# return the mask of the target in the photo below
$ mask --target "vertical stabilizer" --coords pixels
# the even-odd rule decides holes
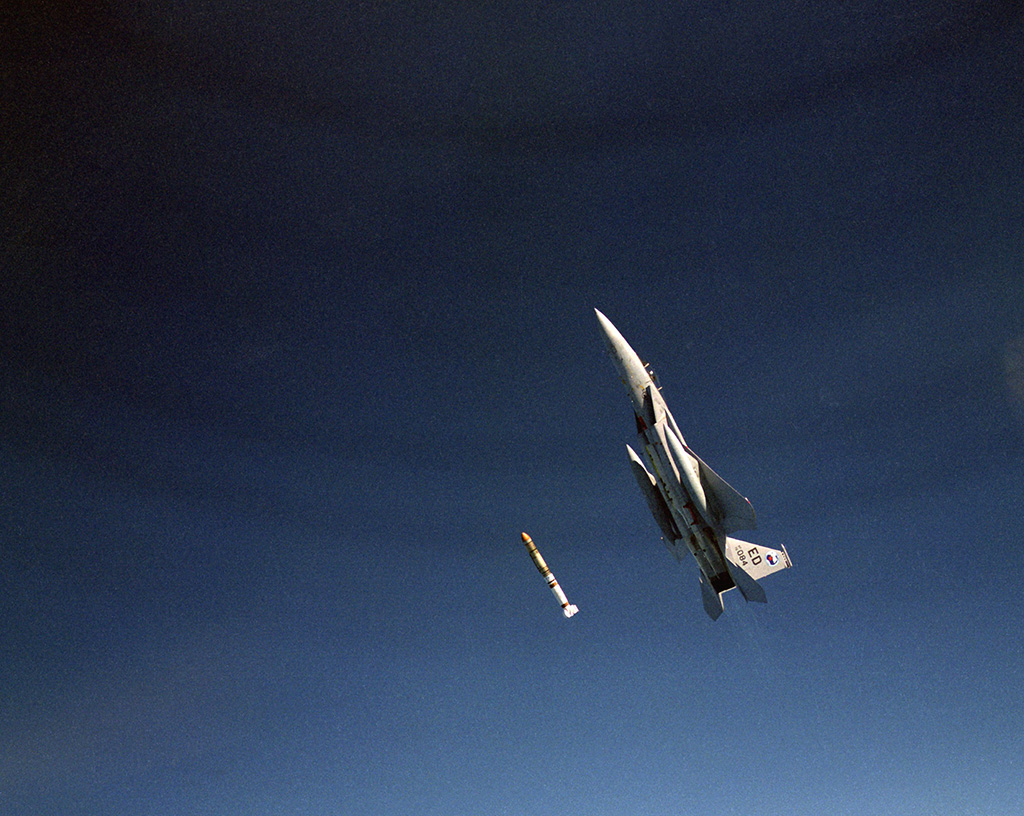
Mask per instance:
[[[777,550],[732,538],[727,536],[725,544],[725,554],[728,561],[740,568],[754,580],[758,580],[777,571],[791,567],[792,563],[785,549]]]

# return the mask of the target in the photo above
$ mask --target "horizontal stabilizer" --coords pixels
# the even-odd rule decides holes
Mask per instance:
[[[706,612],[712,620],[717,620],[724,610],[724,605],[722,601],[720,593],[717,593],[711,586],[707,578],[701,573],[699,578],[702,596],[703,605]]]
[[[709,508],[726,533],[730,533],[742,530],[755,530],[757,525],[755,512],[749,501],[733,488],[692,451],[688,451],[698,462],[700,479],[704,489]]]
[[[727,536],[725,551],[727,561],[739,568],[756,581],[777,571],[791,567],[791,561],[784,547],[780,551],[736,539]]]
[[[726,562],[726,566],[730,576],[744,598],[748,602],[767,603],[767,598],[764,590],[756,580],[752,577],[741,567],[733,563],[727,557]]]

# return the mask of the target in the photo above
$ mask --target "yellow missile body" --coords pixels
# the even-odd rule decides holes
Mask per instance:
[[[530,536],[523,531],[522,539],[537,569],[544,578],[562,609],[565,618],[571,617],[578,612],[578,607],[569,603],[564,592],[551,572]]]

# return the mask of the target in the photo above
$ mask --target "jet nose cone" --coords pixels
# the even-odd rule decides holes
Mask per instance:
[[[621,340],[621,336],[618,331],[607,317],[600,311],[595,308],[594,310],[603,333],[610,347],[614,349]]]
[[[621,359],[632,354],[632,350],[617,329],[607,317],[600,310],[595,309],[595,313],[604,335],[609,349],[616,358]]]
[[[611,322],[603,313],[595,308],[595,313],[604,335],[608,349],[619,372],[620,377],[629,391],[636,411],[641,410],[644,390],[651,381],[640,359]]]

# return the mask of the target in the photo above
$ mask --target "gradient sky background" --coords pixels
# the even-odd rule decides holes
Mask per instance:
[[[17,3],[0,28],[0,812],[14,816],[433,814],[1018,814],[1024,811],[1024,637],[1021,630],[1024,490],[1024,26],[1020,2],[567,3],[352,3],[113,0],[107,3]],[[599,307],[657,371],[687,442],[755,505],[761,527],[748,538],[790,551],[795,568],[767,579],[768,606],[748,606],[733,592],[716,623],[702,611],[695,567],[670,558],[626,464],[634,419],[592,313]],[[581,614],[565,621],[518,538],[528,530]]]

